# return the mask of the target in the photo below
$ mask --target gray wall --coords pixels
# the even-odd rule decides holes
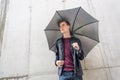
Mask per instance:
[[[59,10],[68,9],[81,6],[89,13],[100,21],[99,24],[99,30],[100,42],[89,54],[83,61],[81,61],[84,72],[83,76],[84,80],[119,80],[120,70],[120,53],[119,55],[120,49],[120,45],[119,43],[120,39],[119,28],[120,30],[120,25],[119,20],[120,22],[120,15],[119,17],[120,11],[119,9],[120,5],[119,6],[120,2],[119,0],[88,0],[9,0],[6,21],[2,46],[2,50],[0,60],[0,76],[1,78],[5,77],[9,78],[9,77],[13,78],[17,78],[17,77],[22,80],[26,79],[33,80],[56,80],[58,79],[57,72],[57,67],[55,67],[54,62],[55,55],[53,52],[49,51],[47,42],[44,30],[54,14],[56,10]]]

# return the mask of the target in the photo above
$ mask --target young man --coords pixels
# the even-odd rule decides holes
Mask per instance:
[[[58,23],[59,28],[61,33],[62,33],[63,37],[57,40],[56,43],[56,47],[57,51],[56,54],[56,58],[55,63],[57,67],[58,65],[58,70],[59,80],[83,80],[82,77],[83,72],[82,69],[81,64],[79,60],[83,60],[84,58],[84,52],[83,52],[80,40],[74,37],[69,33],[71,33],[70,30],[70,25],[68,21],[64,20],[60,20]]]

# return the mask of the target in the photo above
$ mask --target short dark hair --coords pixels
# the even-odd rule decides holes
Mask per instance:
[[[63,20],[58,20],[58,27],[60,27],[60,23],[64,22],[68,24],[67,25],[71,26],[70,25],[70,23],[65,19],[61,19]]]

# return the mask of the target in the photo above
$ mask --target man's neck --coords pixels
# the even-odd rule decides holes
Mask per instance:
[[[70,32],[63,34],[63,38],[71,38]]]

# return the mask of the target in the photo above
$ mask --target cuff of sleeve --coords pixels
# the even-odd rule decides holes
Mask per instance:
[[[77,54],[81,53],[81,50],[77,50]]]
[[[80,53],[81,53],[81,49],[77,51],[79,52]]]

